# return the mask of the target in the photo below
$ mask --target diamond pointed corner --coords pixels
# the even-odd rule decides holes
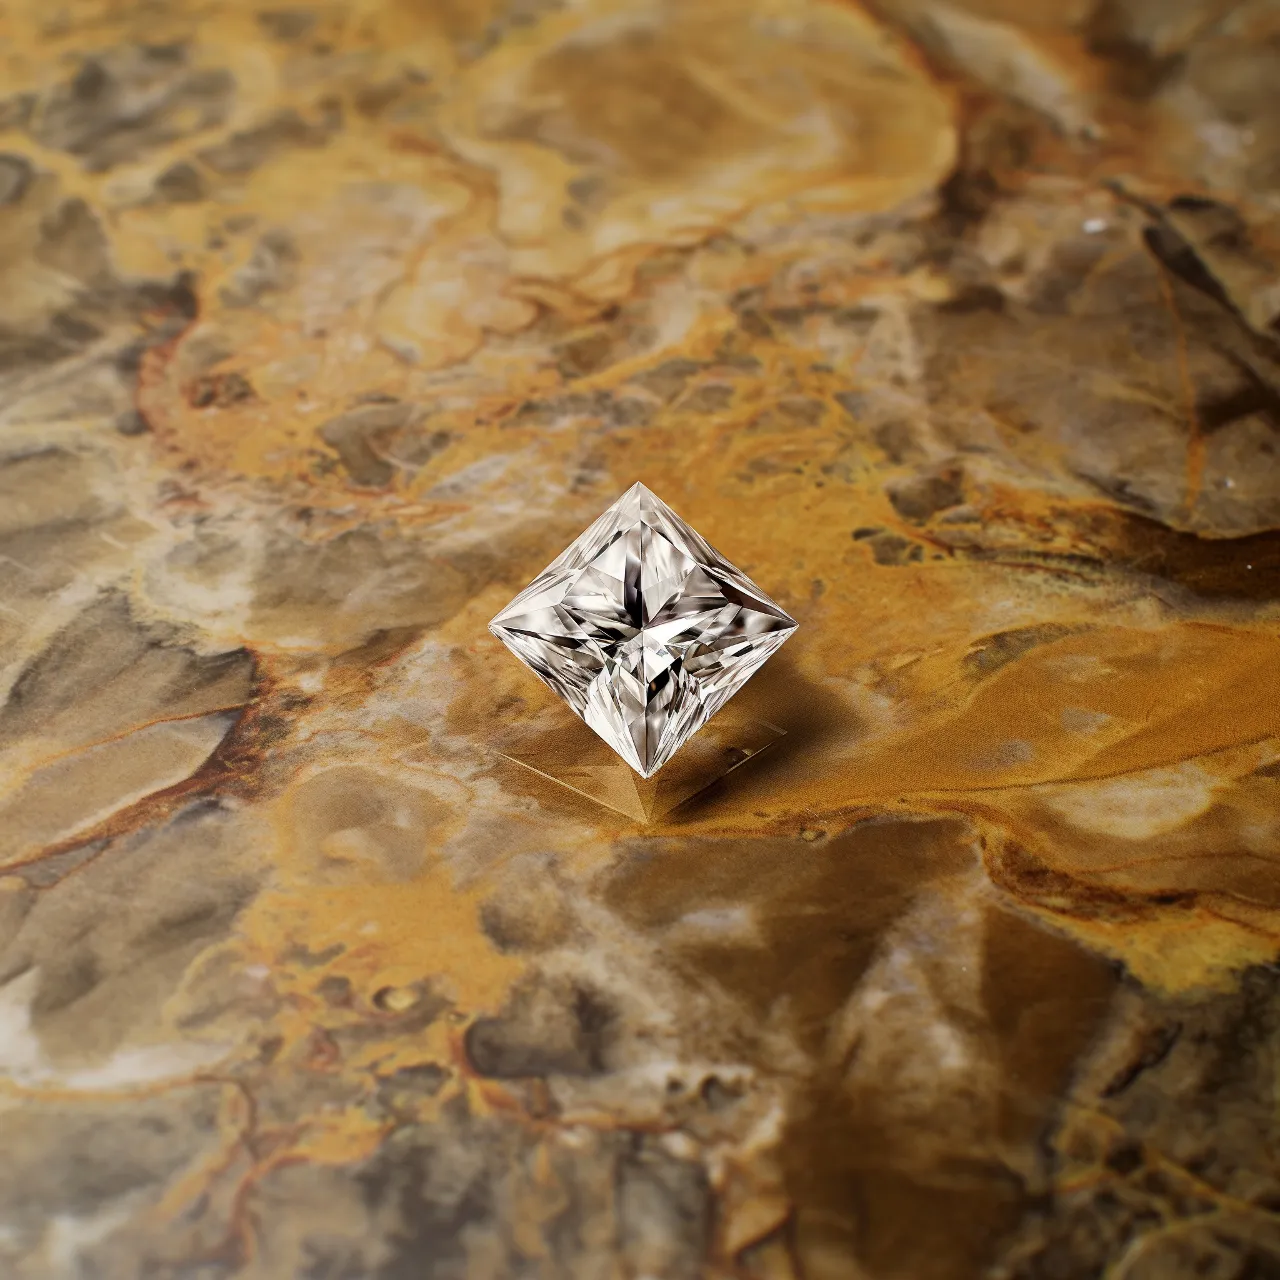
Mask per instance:
[[[723,706],[796,630],[798,623],[640,481],[630,487],[489,623],[489,630],[549,687],[638,774],[649,779]]]

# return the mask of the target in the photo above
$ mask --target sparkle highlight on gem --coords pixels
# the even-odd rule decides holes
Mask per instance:
[[[637,483],[606,511],[490,623],[490,630],[636,771],[649,778],[730,699],[795,630],[797,623],[645,486]]]

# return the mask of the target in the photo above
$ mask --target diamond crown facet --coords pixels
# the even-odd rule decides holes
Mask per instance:
[[[637,482],[610,507],[490,623],[490,630],[636,771],[649,778],[730,699],[795,630],[796,622],[645,486]]]

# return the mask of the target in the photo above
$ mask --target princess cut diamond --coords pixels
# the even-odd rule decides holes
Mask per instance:
[[[638,482],[605,512],[490,623],[490,630],[636,771],[649,778],[730,699],[795,630],[797,623],[647,488]]]

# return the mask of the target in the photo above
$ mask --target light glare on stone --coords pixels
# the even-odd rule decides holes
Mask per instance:
[[[490,630],[636,771],[649,778],[730,699],[795,630],[797,623],[648,489],[638,482],[605,512],[490,623]]]

